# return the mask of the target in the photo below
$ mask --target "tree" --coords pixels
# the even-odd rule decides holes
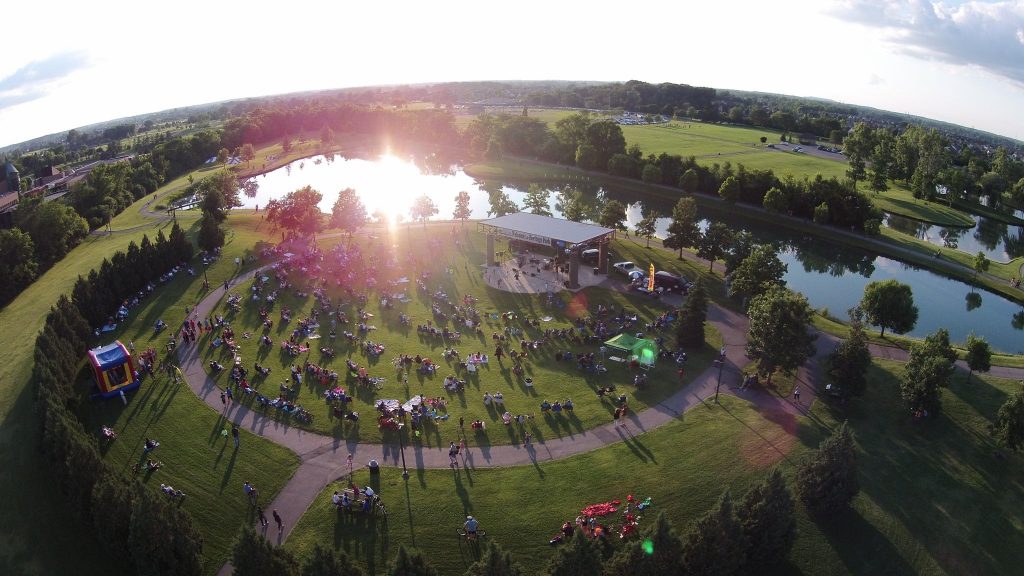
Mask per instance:
[[[693,575],[712,575],[731,576],[739,573],[744,563],[744,555],[747,545],[742,528],[735,518],[732,500],[727,490],[721,497],[715,507],[700,519],[684,540],[681,561],[683,573]]]
[[[583,144],[579,144],[576,150],[575,159],[576,166],[584,170],[595,170],[598,166],[597,150],[592,145],[584,143]]]
[[[322,128],[320,134],[320,140],[323,147],[328,148],[333,145],[335,139],[335,135],[333,130],[329,126],[325,124]]]
[[[255,158],[255,151],[253,145],[250,143],[245,143],[241,148],[241,159],[248,163]]]
[[[974,371],[987,372],[991,369],[991,361],[992,351],[988,342],[982,337],[977,337],[973,332],[968,335],[966,346],[966,362],[969,368],[968,376],[966,381],[969,382]]]
[[[431,566],[425,556],[419,550],[407,550],[404,544],[400,545],[395,559],[392,563],[387,572],[387,576],[438,576],[437,570]]]
[[[854,307],[848,311],[850,322],[849,334],[829,356],[826,362],[827,373],[832,383],[837,386],[840,393],[858,396],[863,395],[866,387],[866,374],[871,362],[871,354],[869,348],[863,320],[864,314],[860,308]]]
[[[308,236],[316,234],[322,226],[323,220],[323,215],[318,206],[323,195],[310,186],[306,186],[297,190],[287,193],[284,198],[272,200],[267,207],[267,220],[283,229]]]
[[[629,540],[605,565],[603,576],[631,576],[639,574],[646,576],[676,576],[679,572],[679,560],[683,552],[683,544],[663,512],[659,512],[653,523],[641,532],[640,537]]]
[[[873,152],[875,145],[874,129],[862,122],[858,122],[844,141],[844,151],[849,163],[849,167],[846,173],[856,188],[856,183],[865,179],[866,175],[866,162]]]
[[[531,184],[523,200],[525,209],[528,209],[531,213],[546,216],[551,216],[551,212],[548,208],[549,204],[549,191],[536,184]]]
[[[646,247],[649,248],[651,239],[655,234],[657,226],[657,221],[661,216],[656,212],[652,211],[642,218],[635,227],[635,232],[638,237],[646,238]]]
[[[626,152],[626,142],[620,126],[611,120],[592,122],[586,129],[586,142],[595,149],[596,165],[600,167],[607,167],[612,155]]]
[[[979,273],[987,272],[990,266],[990,261],[985,254],[980,250],[975,257],[973,264],[973,268],[975,273],[974,275],[975,279]]]
[[[782,279],[789,267],[779,259],[774,248],[769,245],[756,245],[749,254],[729,276],[731,294],[738,294],[748,298],[756,296],[765,292],[772,286],[785,286],[785,281]]]
[[[664,246],[671,249],[679,249],[679,259],[682,259],[682,249],[697,245],[700,239],[700,233],[697,223],[697,209],[696,200],[688,197],[679,199],[673,209],[671,222],[667,230],[667,235],[663,242]]]
[[[699,174],[692,168],[685,171],[680,178],[679,186],[688,194],[692,194],[696,192],[699,184]]]
[[[817,336],[808,330],[813,314],[807,300],[802,294],[791,292],[780,286],[774,284],[765,292],[753,298],[748,309],[749,325],[746,349],[747,356],[757,364],[758,373],[767,374],[769,386],[773,372],[777,370],[792,371],[804,364],[815,352],[814,342]]]
[[[225,239],[225,234],[216,219],[204,214],[200,221],[200,227],[197,238],[197,242],[202,249],[211,252],[224,245]]]
[[[367,218],[366,208],[361,201],[357,192],[351,188],[347,188],[340,191],[336,200],[332,207],[330,225],[347,232],[350,242],[353,235],[366,224]]]
[[[59,202],[49,202],[39,203],[22,201],[15,212],[15,225],[29,235],[35,250],[35,259],[44,269],[59,260],[86,237],[89,231],[89,224],[73,208]]]
[[[250,526],[246,525],[241,528],[236,538],[232,551],[232,564],[234,568],[234,576],[298,576],[298,562],[290,552],[274,545]]]
[[[17,228],[7,230],[0,230],[0,307],[11,300],[26,287],[34,281],[37,275],[38,265],[34,256],[34,246],[30,235]]]
[[[747,544],[745,566],[756,567],[758,571],[780,565],[786,558],[796,538],[796,520],[794,500],[779,469],[775,468],[764,481],[748,491],[743,500],[737,507],[736,516]]]
[[[709,272],[713,270],[713,266],[715,261],[726,256],[733,239],[733,233],[729,226],[721,222],[712,222],[700,236],[697,248],[697,256],[709,262]]]
[[[456,202],[453,214],[453,219],[461,220],[463,228],[467,219],[471,216],[470,199],[469,193],[465,191],[460,191],[457,195],[455,199]]]
[[[772,186],[765,194],[762,200],[763,207],[770,212],[779,213],[786,213],[789,209],[789,203],[785,193],[777,187]]]
[[[293,142],[290,136],[285,136],[282,140],[282,149],[285,154],[290,153],[293,147]]]
[[[576,530],[570,541],[559,547],[549,561],[545,574],[549,576],[593,576],[602,572],[602,558],[596,544],[580,530]]]
[[[823,441],[813,456],[801,465],[797,473],[797,491],[801,500],[811,515],[822,519],[845,510],[853,499],[859,492],[859,482],[857,476],[857,466],[853,433],[845,421],[831,436]]]
[[[888,180],[891,168],[894,161],[894,140],[888,131],[880,130],[876,132],[876,142],[871,153],[871,166],[869,176],[869,185],[871,189],[877,193],[888,190]]]
[[[817,224],[823,225],[828,224],[830,211],[829,206],[826,202],[823,202],[814,208],[813,215],[813,221]]]
[[[226,165],[228,159],[230,154],[227,148],[222,147],[217,154],[217,163],[224,165]]]
[[[331,548],[322,546],[317,542],[310,555],[302,562],[299,574],[303,576],[365,576],[363,569],[351,560],[345,552],[337,553]]]
[[[907,409],[913,414],[936,414],[940,408],[941,389],[946,387],[955,369],[956,353],[949,343],[948,331],[940,329],[921,342],[911,344],[901,383],[901,395]]]
[[[886,328],[898,334],[902,334],[912,330],[916,323],[918,316],[918,310],[913,301],[913,296],[911,287],[896,280],[872,281],[865,288],[860,307],[865,313],[868,323],[881,327],[880,336],[884,336]]]
[[[998,443],[1014,451],[1018,451],[1024,448],[1024,384],[1006,400],[1006,401],[999,409],[995,420],[990,429],[993,436]]]
[[[662,172],[659,166],[655,164],[645,164],[641,172],[641,180],[646,183],[653,184],[660,184],[662,180]]]
[[[415,199],[412,206],[409,211],[411,216],[414,220],[420,220],[425,229],[425,222],[431,217],[438,214],[439,210],[436,205],[430,197],[426,195],[421,195]]]
[[[626,219],[626,208],[624,204],[617,200],[612,200],[606,203],[599,216],[599,224],[607,228],[622,230],[626,229],[622,222]]]
[[[489,194],[489,200],[490,208],[488,214],[494,217],[498,217],[513,213],[518,212],[519,208],[515,202],[510,198],[506,192],[500,190]]]
[[[490,540],[478,561],[469,566],[464,576],[523,576],[523,570],[514,560],[510,552],[503,550],[496,542]]]
[[[676,340],[678,346],[693,349],[700,349],[705,343],[705,326],[707,310],[707,294],[702,280],[699,276],[688,294],[680,311],[676,324]]]
[[[739,199],[741,191],[741,187],[739,182],[735,176],[728,176],[722,183],[719,188],[719,196],[729,204],[734,204]]]
[[[167,496],[144,488],[140,485],[137,489],[133,501],[133,508],[131,513],[128,545],[136,571],[140,576],[197,575],[202,572],[202,549],[203,539],[184,510],[171,503]]]

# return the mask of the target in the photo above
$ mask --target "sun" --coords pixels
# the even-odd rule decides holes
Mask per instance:
[[[364,199],[368,212],[382,219],[388,226],[393,227],[409,219],[408,209],[413,199],[420,193],[421,179],[420,171],[413,163],[398,157],[387,151],[379,159],[377,163],[384,168],[384,176],[376,179],[369,194]]]

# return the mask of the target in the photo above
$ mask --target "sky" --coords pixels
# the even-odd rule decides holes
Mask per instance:
[[[2,11],[4,56],[0,59],[0,146],[105,120],[206,102],[307,90],[386,84],[483,80],[578,80],[666,82],[817,97],[938,119],[1024,140],[1024,0],[997,2],[936,2],[929,0],[714,0],[683,2],[637,0],[621,3],[522,0],[512,3],[455,0],[367,2],[292,0],[288,2],[184,0],[168,3],[110,0],[36,0],[7,3]]]

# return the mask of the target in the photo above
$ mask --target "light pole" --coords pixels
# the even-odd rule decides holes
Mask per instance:
[[[409,475],[406,465],[404,450],[403,434],[399,429],[399,438],[400,448],[403,470],[402,476],[404,480],[408,481]]]
[[[715,360],[712,362],[719,367],[718,376],[716,387],[716,391],[714,400],[715,404],[718,404],[719,389],[720,389],[722,374],[725,362],[724,357],[723,358]]]

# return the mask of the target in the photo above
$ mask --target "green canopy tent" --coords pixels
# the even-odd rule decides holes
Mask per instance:
[[[605,346],[623,353],[630,360],[636,359],[641,366],[646,369],[653,367],[658,354],[658,348],[655,341],[649,339],[637,338],[629,334],[624,333],[614,337],[604,342]]]

